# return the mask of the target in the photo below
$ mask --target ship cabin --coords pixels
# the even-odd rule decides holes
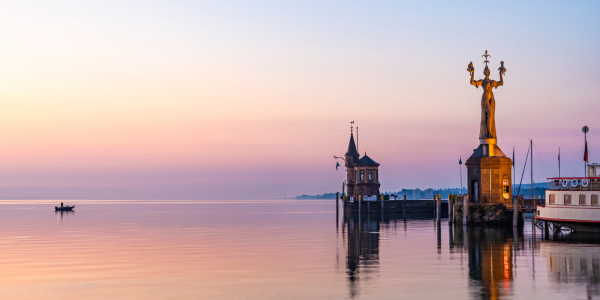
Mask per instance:
[[[587,177],[567,177],[547,178],[547,186],[545,204],[550,205],[579,206],[599,206],[600,186],[600,165],[596,164],[589,164]]]

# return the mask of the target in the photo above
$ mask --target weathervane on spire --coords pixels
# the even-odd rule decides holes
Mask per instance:
[[[485,54],[481,56],[484,57],[485,57],[485,61],[483,62],[486,64],[486,68],[489,62],[488,57],[491,57],[491,55],[488,55],[487,50],[485,50]]]
[[[349,122],[351,123],[351,134],[353,131],[353,127],[354,121]]]

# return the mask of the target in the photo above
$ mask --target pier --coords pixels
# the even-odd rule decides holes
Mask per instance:
[[[448,222],[460,224],[503,224],[517,226],[523,226],[523,213],[535,213],[537,206],[544,206],[544,199],[526,199],[522,197],[515,197],[513,201],[502,203],[468,203],[466,196],[451,195],[446,199],[440,199],[439,195],[435,195],[433,199],[367,200],[363,200],[349,201],[346,197],[342,202],[343,212],[345,215],[366,214],[397,214],[416,213],[429,214],[440,223],[441,218],[448,218]],[[464,203],[468,205],[467,215],[465,223]]]

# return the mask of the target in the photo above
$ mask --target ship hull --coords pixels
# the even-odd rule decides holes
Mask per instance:
[[[538,217],[539,220],[543,220],[548,221],[559,224],[563,226],[573,230],[577,232],[587,232],[600,233],[600,222],[595,222],[576,220],[552,219],[550,218]]]
[[[556,223],[575,231],[600,233],[600,207],[596,207],[579,205],[574,206],[556,205],[547,205],[544,207],[538,207],[537,215],[537,219]]]

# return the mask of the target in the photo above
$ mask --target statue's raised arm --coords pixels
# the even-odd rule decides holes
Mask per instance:
[[[473,64],[471,61],[470,64],[468,66],[467,71],[469,71],[471,76],[470,80],[470,84],[473,85],[477,86],[475,87],[477,88],[481,85],[483,81],[481,80],[474,81],[474,69]]]
[[[496,89],[499,86],[503,86],[503,76],[506,71],[506,68],[504,67],[504,63],[505,62],[501,61],[501,66],[498,68],[499,72],[500,81],[496,82],[495,87]]]

